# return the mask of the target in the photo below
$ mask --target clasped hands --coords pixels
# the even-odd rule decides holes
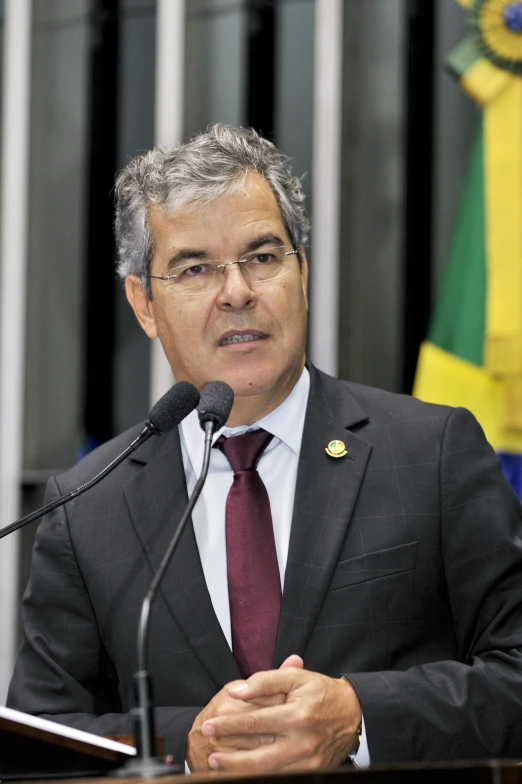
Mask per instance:
[[[187,740],[187,762],[192,772],[209,770],[265,772],[287,770],[331,769],[339,766],[357,746],[358,740],[357,732],[361,722],[361,708],[354,689],[348,681],[328,677],[321,674],[305,670],[302,658],[293,654],[276,670],[256,673],[245,681],[234,681],[221,689],[195,719]]]

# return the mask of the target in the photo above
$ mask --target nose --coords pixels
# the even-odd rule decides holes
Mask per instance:
[[[223,277],[217,299],[217,303],[220,308],[227,310],[240,310],[246,308],[254,307],[257,300],[256,292],[249,286],[248,282],[243,273],[242,266],[236,262],[230,262],[225,267],[223,271]]]

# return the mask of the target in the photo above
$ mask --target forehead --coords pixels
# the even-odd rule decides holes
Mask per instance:
[[[215,244],[224,242],[248,240],[259,234],[277,233],[286,240],[288,239],[277,200],[268,182],[259,174],[253,173],[248,175],[239,187],[209,202],[203,203],[193,201],[168,214],[158,206],[149,209],[149,221],[156,247],[165,243],[177,246],[197,242],[208,244]]]

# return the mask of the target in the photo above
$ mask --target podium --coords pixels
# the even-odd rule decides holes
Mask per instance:
[[[89,783],[105,784],[113,771],[135,756],[136,750],[131,746],[7,708],[0,707],[0,781],[53,781],[72,784]],[[190,775],[190,784],[208,784],[212,782],[230,782],[234,784],[254,784],[258,782],[277,784],[522,784],[522,760],[491,760],[487,761],[394,764],[387,766],[377,765],[365,770],[351,767],[344,767],[334,771],[301,772],[255,775],[212,772]],[[166,784],[180,784],[180,775],[155,779]],[[139,782],[145,779],[118,779],[118,781]]]
[[[240,784],[289,784],[522,784],[522,762],[492,760],[490,761],[422,764],[410,764],[387,766],[377,766],[364,770],[345,768],[334,771],[300,772],[265,775],[246,775],[237,774],[233,776],[223,773],[194,774],[187,778],[187,784]],[[56,780],[54,784],[108,784],[110,777],[81,779]],[[163,784],[180,784],[180,776],[162,778]],[[129,784],[145,780],[131,779],[125,780],[119,779],[124,784]],[[45,784],[51,784],[48,779]]]
[[[100,775],[122,765],[136,754],[135,748],[130,746],[31,715],[0,706],[0,781],[50,779],[59,777]]]
[[[300,772],[265,775],[244,775],[238,774],[231,776],[224,773],[194,774],[189,777],[190,784],[251,784],[259,782],[266,784],[522,784],[522,761],[490,760],[491,761],[419,764],[415,763],[387,766],[375,766],[365,770],[347,767],[334,771]],[[180,776],[163,779],[166,784],[179,784]]]

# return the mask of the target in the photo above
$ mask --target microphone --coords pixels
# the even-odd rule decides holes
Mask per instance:
[[[199,393],[195,386],[187,381],[180,381],[170,388],[156,403],[151,410],[145,424],[144,430],[140,436],[146,431],[150,431],[150,435],[159,435],[172,429],[176,426],[197,406],[200,399]],[[145,436],[145,440],[151,436]]]
[[[181,381],[170,388],[152,408],[141,432],[124,451],[92,479],[75,489],[5,527],[0,530],[0,539],[51,511],[59,507],[88,490],[99,482],[115,469],[130,453],[134,451],[152,436],[168,432],[181,422],[197,405],[200,398],[199,393],[195,386],[186,381]]]
[[[198,408],[198,414],[201,427],[206,431],[206,426],[208,422],[213,423],[212,434],[226,423],[231,411],[234,399],[234,393],[230,386],[224,382],[218,381],[207,384],[203,391]]]
[[[208,473],[212,443],[212,437],[215,431],[223,426],[228,419],[234,400],[234,393],[227,383],[216,381],[206,385],[201,395],[198,413],[201,426],[205,432],[205,446],[202,469],[184,513],[150,586],[142,605],[138,630],[137,649],[138,669],[134,676],[136,692],[136,706],[133,710],[135,721],[135,744],[137,751],[136,757],[112,773],[124,778],[136,776],[148,778],[185,772],[183,766],[171,765],[162,762],[154,753],[155,740],[153,704],[150,676],[147,668],[148,654],[148,634],[151,607],[166,570],[201,492]]]

